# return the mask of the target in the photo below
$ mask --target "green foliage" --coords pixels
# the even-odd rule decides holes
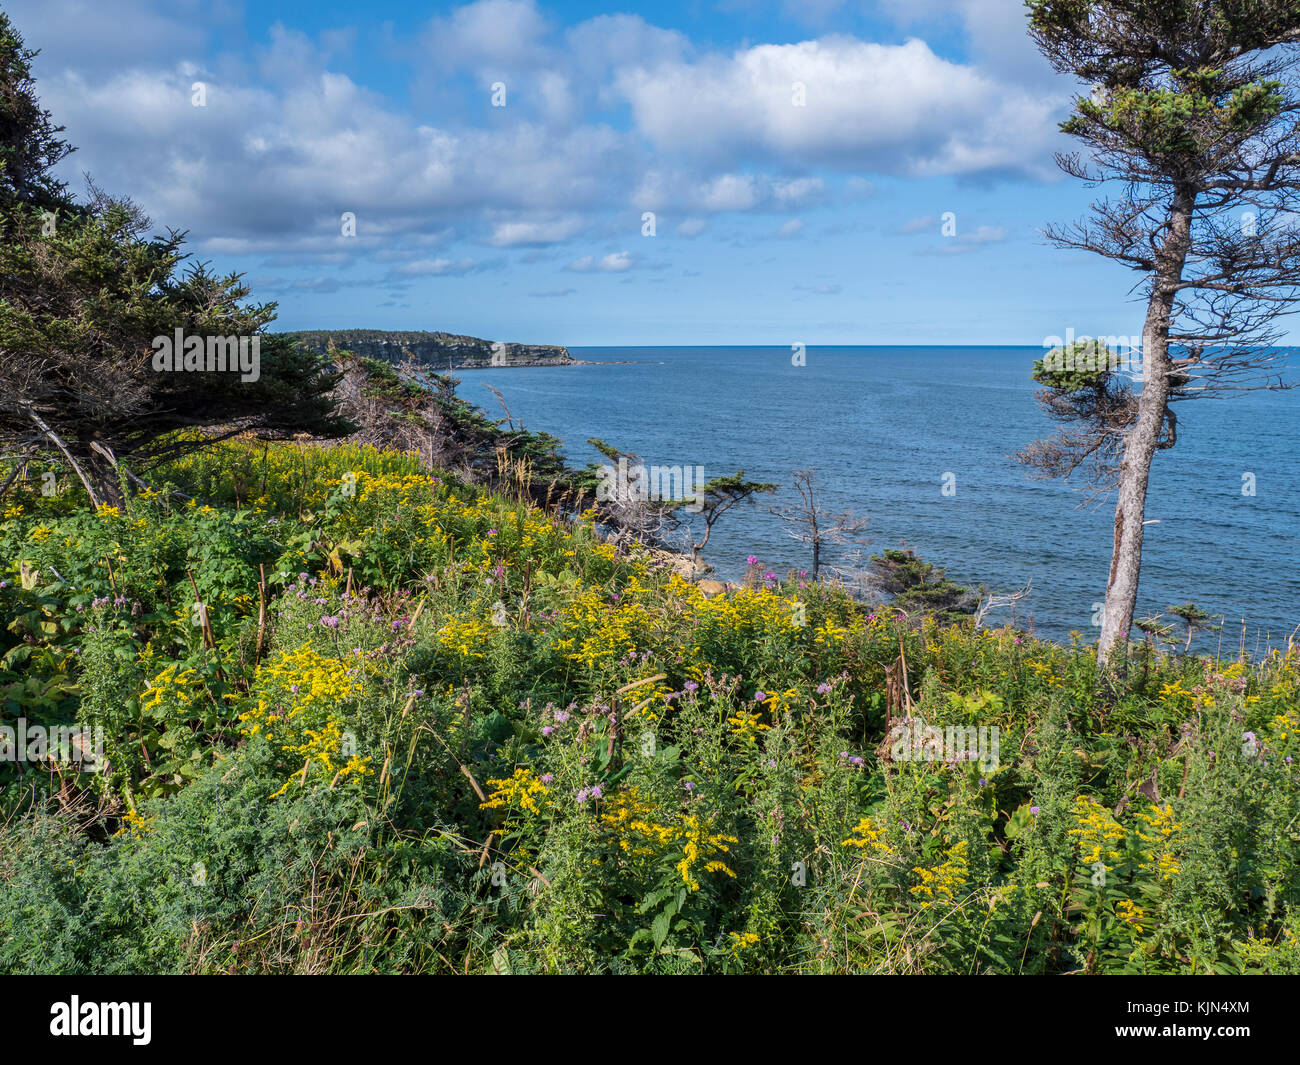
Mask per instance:
[[[105,771],[50,760],[0,762],[0,969],[16,972],[799,972],[984,973],[1293,971],[1300,870],[1294,761],[1300,754],[1300,661],[1295,653],[1232,666],[1136,646],[1126,685],[1100,699],[1092,649],[865,609],[836,587],[765,582],[710,599],[645,554],[602,543],[595,529],[423,470],[414,456],[373,450],[239,441],[187,455],[163,470],[170,487],[92,512],[73,483],[44,496],[39,475],[17,485],[0,520],[0,613],[13,620],[0,639],[0,726],[70,724],[103,731]],[[915,757],[885,729],[981,730],[995,744],[973,761],[951,747]],[[951,603],[952,585],[913,555],[882,555],[918,603]],[[210,502],[175,503],[170,486]],[[195,625],[195,585],[209,624]]]
[[[947,578],[944,571],[918,558],[911,549],[887,549],[882,554],[871,556],[872,577],[877,588],[890,597],[891,606],[907,614],[934,615],[951,623],[973,614],[979,602],[972,589],[959,585]]]
[[[337,382],[319,358],[282,337],[260,335],[274,316],[274,304],[253,305],[239,274],[216,278],[202,262],[186,265],[181,232],[147,236],[151,223],[130,200],[111,197],[91,184],[86,203],[73,202],[49,172],[69,150],[35,98],[27,51],[6,17],[0,16],[0,305],[0,442],[17,451],[72,458],[88,490],[106,502],[121,502],[119,461],[137,468],[201,445],[202,439],[176,431],[205,425],[227,435],[237,430],[282,434],[301,430],[334,437],[351,428],[335,415],[329,394]],[[158,338],[170,343],[180,334],[190,363],[194,340],[213,365],[190,365],[176,352],[178,366],[155,364]],[[217,342],[224,358],[246,365],[217,368]]]
[[[50,209],[68,206],[65,185],[50,175],[50,170],[73,150],[57,135],[64,130],[54,124],[49,112],[39,106],[31,73],[31,62],[39,53],[26,47],[7,14],[0,12],[0,84],[4,91],[0,93],[0,198],[7,203],[18,201]]]
[[[1034,381],[1046,387],[1065,393],[1101,390],[1105,388],[1110,375],[1118,365],[1117,356],[1102,340],[1075,340],[1067,347],[1056,347],[1042,359],[1034,362],[1031,376]]]

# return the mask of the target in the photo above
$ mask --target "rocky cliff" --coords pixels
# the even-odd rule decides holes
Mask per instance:
[[[311,350],[325,352],[332,342],[336,349],[349,350],[358,355],[397,364],[405,362],[409,356],[433,370],[570,365],[576,362],[565,347],[489,341],[478,338],[439,332],[410,332],[367,330],[313,330],[286,334]]]

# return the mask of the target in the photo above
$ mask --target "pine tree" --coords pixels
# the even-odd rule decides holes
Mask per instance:
[[[1276,320],[1300,296],[1300,239],[1291,222],[1300,203],[1300,101],[1293,80],[1294,48],[1300,41],[1300,3],[1295,0],[1028,0],[1030,34],[1056,69],[1091,85],[1061,129],[1083,142],[1087,153],[1057,156],[1064,171],[1084,181],[1116,188],[1113,196],[1093,203],[1090,219],[1046,234],[1058,245],[1099,254],[1135,270],[1146,307],[1137,390],[1131,389],[1104,347],[1087,351],[1059,350],[1034,369],[1048,411],[1068,425],[1057,438],[1030,447],[1019,457],[1047,476],[1065,475],[1086,465],[1100,489],[1117,488],[1113,549],[1099,644],[1099,668],[1105,670],[1125,644],[1136,606],[1148,485],[1154,457],[1177,444],[1176,404],[1194,398],[1231,396],[1250,389],[1282,387]]]

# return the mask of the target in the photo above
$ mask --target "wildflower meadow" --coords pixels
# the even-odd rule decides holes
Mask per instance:
[[[1099,687],[1094,645],[1048,643],[1014,628],[989,629],[857,602],[843,588],[751,562],[750,579],[709,596],[659,558],[606,542],[598,525],[429,471],[411,454],[355,446],[234,439],[177,459],[120,506],[92,506],[74,483],[45,494],[39,472],[6,495],[0,522],[0,693],[6,726],[76,726],[101,741],[96,757],[77,760],[6,737],[0,780],[0,971],[77,973],[1300,973],[1300,647],[1220,661],[1130,641],[1123,681]]]

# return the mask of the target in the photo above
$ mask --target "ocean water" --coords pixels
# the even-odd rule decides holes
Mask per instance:
[[[810,566],[809,551],[792,539],[768,505],[793,501],[792,471],[814,466],[822,502],[830,509],[869,515],[867,554],[905,543],[958,581],[1008,592],[1032,582],[1032,592],[1018,607],[1017,623],[1049,639],[1065,640],[1073,630],[1094,638],[1094,606],[1103,600],[1113,534],[1113,495],[1089,505],[1085,482],[1035,481],[1010,456],[1054,427],[1036,404],[1030,367],[1042,348],[809,347],[805,367],[792,366],[790,348],[571,348],[575,358],[627,364],[462,371],[459,395],[499,414],[485,383],[500,389],[517,420],[563,439],[568,459],[579,466],[601,458],[585,441],[593,436],[638,455],[647,466],[702,466],[707,478],[744,470],[749,478],[782,483],[782,491],[724,515],[703,555],[723,580],[743,577],[749,554],[778,574]],[[1299,390],[1179,403],[1179,443],[1155,458],[1144,547],[1138,617],[1190,599],[1209,612],[1227,616],[1221,643],[1236,652],[1245,618],[1250,650],[1283,643],[1300,622],[1300,394]],[[1242,494],[1245,473],[1254,473],[1255,495]],[[1221,638],[1201,636],[1195,645],[1212,650]],[[955,477],[955,494],[942,494],[947,473]]]

